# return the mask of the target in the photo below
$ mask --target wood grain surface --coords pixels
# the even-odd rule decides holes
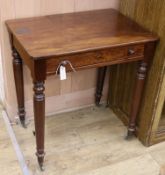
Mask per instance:
[[[145,29],[141,27],[133,21],[130,20],[115,10],[111,9],[105,10],[100,10],[85,12],[80,12],[67,14],[53,15],[33,18],[10,20],[6,22],[9,29],[13,35],[13,42],[17,41],[25,50],[31,58],[39,58],[51,56],[55,56],[64,55],[72,53],[95,50],[122,45],[130,43],[143,43],[151,41],[157,40],[157,37],[149,33]]]

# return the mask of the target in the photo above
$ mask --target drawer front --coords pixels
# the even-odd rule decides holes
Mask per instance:
[[[90,52],[77,54],[73,55],[57,57],[55,58],[51,58],[47,59],[46,65],[47,69],[47,74],[50,74],[55,73],[59,65],[64,61],[69,61],[73,67],[73,68],[78,69],[83,69],[91,67],[97,67],[106,65],[122,63],[123,62],[127,62],[135,60],[137,60],[137,58],[143,58],[144,54],[144,45],[143,44],[139,45],[128,46],[117,48],[105,49],[103,50]],[[71,66],[68,64],[66,65],[67,71],[70,71],[71,70]]]

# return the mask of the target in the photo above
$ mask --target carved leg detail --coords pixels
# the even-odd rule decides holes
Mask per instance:
[[[134,92],[133,97],[131,108],[130,120],[129,123],[128,130],[127,139],[131,139],[133,136],[136,130],[136,120],[139,109],[140,104],[141,100],[142,94],[143,89],[146,75],[147,69],[147,63],[142,61],[141,61],[138,68],[137,78],[136,81],[135,88]]]
[[[97,84],[96,90],[95,101],[95,102],[98,107],[102,96],[103,87],[106,73],[107,67],[105,66],[106,67],[102,67],[98,69]]]
[[[45,99],[44,90],[45,90],[44,86],[44,82],[34,82],[34,110],[35,128],[36,142],[37,148],[36,157],[37,155],[39,165],[42,171],[44,170],[43,166],[45,153],[44,150],[44,139],[45,121]]]
[[[25,122],[25,115],[24,98],[24,88],[23,75],[22,60],[19,55],[17,51],[13,47],[13,54],[12,52],[13,58],[13,66],[15,82],[16,90],[17,99],[18,107],[18,113],[21,123],[23,127],[26,127]]]

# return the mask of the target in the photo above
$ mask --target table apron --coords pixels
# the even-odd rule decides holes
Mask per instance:
[[[65,56],[56,57],[52,57],[46,60],[46,73],[47,75],[52,74],[56,72],[59,66],[59,65],[63,64],[64,61],[69,61],[69,63],[65,65],[67,70],[67,72],[72,71],[72,69],[78,70],[83,69],[98,67],[102,67],[103,66],[117,64],[134,61],[141,60],[144,58],[144,44],[139,44],[137,45],[132,45],[123,47],[106,49],[103,50],[99,50],[91,52],[77,54]]]

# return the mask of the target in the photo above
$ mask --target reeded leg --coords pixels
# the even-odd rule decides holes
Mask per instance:
[[[21,123],[23,127],[26,127],[25,122],[25,115],[24,98],[24,88],[23,75],[22,60],[19,55],[17,51],[13,47],[13,53],[12,51],[13,59],[13,66],[15,82],[16,90],[17,99],[18,107],[18,113]]]
[[[102,96],[103,87],[106,73],[107,67],[105,66],[106,67],[102,67],[98,69],[97,84],[96,90],[95,101],[95,102],[98,107]]]
[[[130,119],[128,129],[127,139],[131,139],[133,136],[135,132],[136,128],[136,120],[140,104],[141,100],[142,94],[143,89],[146,75],[147,69],[147,63],[142,61],[141,61],[138,68],[137,78],[136,81],[135,88],[133,96],[132,104],[131,109]]]
[[[36,142],[37,148],[36,157],[37,155],[39,165],[42,171],[44,170],[43,166],[45,153],[44,150],[44,139],[45,121],[45,99],[44,90],[45,90],[44,86],[44,82],[34,82],[34,99],[33,97],[34,103],[34,110],[35,128]]]

